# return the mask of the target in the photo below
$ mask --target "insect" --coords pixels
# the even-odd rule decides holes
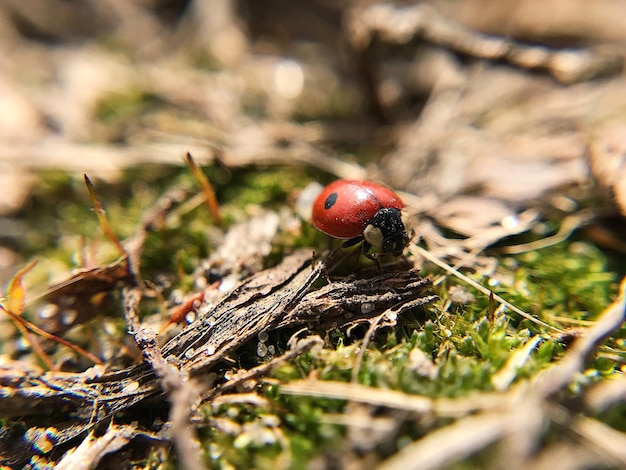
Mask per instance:
[[[361,252],[370,259],[375,259],[385,254],[400,256],[411,239],[406,229],[407,215],[404,204],[399,196],[389,189],[376,183],[362,180],[338,180],[325,187],[317,197],[313,205],[311,222],[319,230],[333,237],[346,240],[342,246],[347,247],[363,242]],[[379,248],[382,253],[368,254],[371,248]]]

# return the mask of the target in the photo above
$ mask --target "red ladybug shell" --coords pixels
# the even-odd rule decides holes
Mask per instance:
[[[400,209],[404,208],[404,204],[400,197],[388,188],[372,182],[361,180],[338,180],[325,187],[317,197],[313,205],[311,222],[317,228],[323,232],[335,238],[348,239],[360,236],[373,216],[382,208],[391,208]]]

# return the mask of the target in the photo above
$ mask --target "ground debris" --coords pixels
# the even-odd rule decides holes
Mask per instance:
[[[624,380],[615,381],[610,390],[598,390],[598,386],[589,389],[589,400],[584,404],[572,399],[568,386],[583,371],[596,349],[623,324],[626,314],[625,293],[626,281],[623,281],[619,298],[605,310],[596,323],[578,337],[562,359],[535,377],[515,384],[505,390],[475,393],[465,397],[445,398],[411,394],[353,383],[313,380],[302,380],[284,384],[280,387],[281,393],[344,400],[369,407],[376,411],[359,420],[351,419],[343,421],[347,427],[373,426],[374,417],[379,420],[387,416],[406,421],[424,420],[430,423],[440,419],[442,426],[408,445],[376,466],[387,470],[412,468],[429,469],[447,468],[488,447],[494,452],[495,468],[500,468],[505,461],[507,468],[576,468],[623,467],[626,462],[625,435],[598,420],[582,413],[596,413],[601,402],[614,403],[624,399]],[[577,438],[576,449],[571,449],[568,440],[545,443],[543,435],[550,426],[561,429],[563,434],[573,433]]]
[[[63,332],[76,325],[91,320],[96,312],[101,312],[105,305],[111,303],[116,286],[121,285],[134,285],[140,283],[140,260],[146,237],[149,231],[155,230],[163,224],[163,219],[173,205],[182,202],[186,192],[173,188],[160,197],[153,206],[147,210],[132,236],[124,242],[123,247],[125,252],[120,259],[108,265],[91,267],[79,270],[67,279],[51,287],[44,296],[48,304],[46,308],[50,312],[40,319],[41,325],[46,331],[58,334]]]
[[[137,311],[142,293],[136,288],[124,288],[124,308],[130,332],[143,353],[146,362],[121,371],[103,374],[93,370],[80,374],[20,370],[12,366],[0,369],[0,408],[5,416],[28,417],[40,426],[50,425],[49,420],[57,427],[72,414],[74,433],[55,432],[55,441],[48,451],[65,444],[115,414],[149,401],[151,407],[173,402],[170,417],[189,437],[188,418],[194,403],[200,395],[215,397],[219,392],[219,383],[202,384],[201,379],[245,343],[261,333],[281,328],[309,325],[319,327],[345,327],[360,319],[366,321],[393,307],[396,312],[433,301],[437,297],[424,294],[431,281],[419,277],[416,270],[379,273],[366,278],[349,277],[314,290],[314,284],[323,278],[326,268],[324,260],[314,260],[310,250],[301,250],[285,258],[278,266],[260,272],[243,281],[217,305],[159,348],[155,333],[139,324]],[[0,442],[0,454],[6,461],[23,463],[33,449],[20,447],[16,455],[13,445],[17,436],[12,435]],[[305,350],[320,342],[300,340],[293,345],[294,350]],[[262,374],[267,371],[260,366],[259,370],[251,370],[250,377]],[[54,410],[51,415],[40,414],[43,409]],[[178,446],[182,455],[189,453]],[[184,411],[176,406],[185,403]]]
[[[546,70],[561,82],[570,83],[595,77],[620,68],[620,62],[616,54],[606,57],[600,57],[592,51],[565,51],[551,50],[545,47],[521,45],[508,39],[482,35],[448,19],[431,6],[424,4],[407,7],[401,7],[386,3],[379,3],[363,8],[354,9],[348,17],[347,28],[351,42],[357,47],[362,48],[367,47],[375,34],[392,43],[407,43],[416,36],[420,36],[429,41],[471,56],[492,60],[504,60],[519,67],[532,69],[539,68]]]

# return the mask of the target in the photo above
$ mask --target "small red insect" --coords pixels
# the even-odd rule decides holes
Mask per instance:
[[[342,246],[349,247],[363,241],[362,254],[371,259],[376,259],[377,255],[370,255],[369,252],[372,247],[381,249],[382,253],[400,257],[410,238],[405,227],[407,216],[404,203],[397,194],[385,187],[372,182],[360,180],[338,180],[325,187],[317,197],[313,205],[311,222],[316,228],[333,237],[347,240]]]

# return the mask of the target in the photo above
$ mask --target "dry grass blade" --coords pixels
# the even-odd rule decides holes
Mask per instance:
[[[32,348],[37,357],[44,363],[49,370],[55,370],[56,366],[44,350],[36,336],[31,334],[28,330],[26,325],[28,322],[21,317],[14,314],[8,310],[5,310],[0,304],[0,309],[6,313],[13,321],[15,325],[24,339]]]
[[[594,419],[586,417],[579,417],[570,424],[573,430],[593,446],[596,450],[617,462],[621,468],[626,468],[626,435],[622,432],[616,430]]]
[[[25,291],[23,287],[22,280],[23,276],[35,266],[36,262],[35,259],[17,272],[10,281],[8,288],[6,303],[6,307],[0,303],[0,309],[6,313],[11,319],[20,332],[25,341],[30,345],[37,356],[44,363],[48,369],[52,370],[56,367],[41,345],[36,337],[31,334],[28,330],[27,321],[21,317],[25,306]]]
[[[95,468],[105,455],[117,451],[126,445],[139,433],[133,425],[111,425],[103,435],[97,437],[91,433],[86,437],[79,446],[71,450],[59,461],[55,467],[58,470],[75,470],[89,468]]]
[[[568,353],[561,362],[539,376],[535,384],[537,392],[546,397],[556,393],[569,383],[574,375],[583,369],[595,349],[621,325],[626,320],[626,278],[624,278],[620,286],[619,297],[600,316],[594,326],[585,330],[584,334],[577,339]]]
[[[532,338],[492,379],[493,384],[499,391],[495,393],[482,393],[464,398],[440,399],[406,394],[398,391],[385,390],[352,383],[320,381],[298,381],[281,385],[280,393],[336,399],[409,412],[432,418],[459,418],[456,422],[443,426],[404,448],[384,462],[379,468],[388,469],[435,469],[460,461],[497,442],[496,458],[513,468],[526,468],[530,462],[551,458],[553,450],[549,445],[544,454],[538,448],[546,429],[554,426],[570,428],[582,438],[596,457],[597,465],[624,465],[626,461],[626,442],[622,433],[592,418],[580,416],[580,409],[568,401],[569,394],[562,393],[585,367],[593,351],[623,323],[626,313],[625,295],[626,278],[621,285],[621,295],[600,317],[593,327],[586,329],[562,359],[535,378],[510,387],[516,370],[540,341],[539,337]],[[606,402],[614,403],[623,399],[624,388],[621,384],[611,390],[601,392],[602,397],[589,399],[589,403]],[[351,420],[345,419],[344,424],[350,426]]]
[[[540,342],[541,338],[536,335],[528,340],[528,342],[523,347],[512,354],[505,364],[497,373],[492,376],[491,382],[495,390],[501,391],[505,391],[515,379],[518,371],[530,357],[531,354]]]
[[[115,245],[122,255],[128,257],[127,251],[113,231],[106,217],[106,212],[95,191],[95,187],[86,174],[84,174],[84,180],[95,212],[98,218],[101,227],[106,237]]]
[[[486,295],[486,296],[491,297],[514,312],[536,324],[543,326],[553,331],[562,332],[559,328],[548,324],[536,318],[520,309],[467,276],[461,273],[432,255],[426,250],[416,245],[411,245],[408,250],[415,255],[420,255],[432,262],[454,276],[460,279]]]
[[[517,254],[542,249],[564,241],[576,230],[586,223],[590,221],[593,216],[590,212],[585,212],[566,217],[561,224],[561,226],[556,234],[536,241],[518,245],[502,247],[500,251],[507,254]]]
[[[203,172],[196,164],[192,157],[191,153],[187,152],[185,159],[187,165],[198,182],[199,182],[205,196],[209,211],[216,225],[221,225],[221,218],[219,204],[211,183]]]
[[[610,407],[621,402],[626,402],[626,376],[622,376],[613,380],[601,382],[590,389],[585,395],[584,400],[586,407],[596,414],[606,411]]]
[[[240,386],[245,382],[262,376],[267,374],[272,370],[288,361],[309,351],[314,348],[320,348],[324,345],[322,339],[318,336],[311,336],[299,340],[293,344],[288,351],[268,362],[237,374],[225,383],[209,391],[202,399],[202,401],[216,401],[212,399],[219,394],[235,389]]]
[[[381,470],[422,470],[439,469],[450,463],[457,461],[478,451],[500,438],[508,425],[501,414],[495,413],[470,417],[431,433],[424,438],[405,447],[378,467]]]
[[[399,391],[382,389],[359,384],[329,381],[320,381],[302,380],[280,385],[281,394],[297,395],[336,399],[356,402],[374,406],[378,406],[421,414],[432,414],[446,418],[460,417],[483,410],[491,410],[502,406],[508,402],[511,398],[500,394],[485,393],[471,397],[454,399],[442,398],[432,398],[423,396],[407,394]]]
[[[102,364],[102,360],[96,356],[80,347],[62,338],[48,332],[42,329],[36,325],[18,316],[7,310],[4,311],[17,323],[19,323],[34,333],[46,339],[48,339],[67,347],[77,353],[85,357],[96,364]]]
[[[398,316],[401,312],[414,307],[422,306],[429,302],[435,300],[435,296],[430,296],[405,303],[401,305],[389,308],[375,318],[369,320],[370,325],[364,337],[358,354],[355,360],[352,373],[352,383],[358,382],[358,377],[364,356],[371,340],[378,329],[382,327],[392,327],[396,325]]]
[[[139,324],[138,309],[141,293],[140,288],[123,289],[124,309],[129,331],[145,357],[144,363],[116,372],[95,376],[91,374],[45,374],[40,377],[36,374],[7,378],[6,397],[0,397],[0,405],[13,408],[18,413],[33,413],[39,408],[65,399],[67,408],[86,407],[94,410],[96,419],[82,424],[83,431],[113,414],[141,404],[148,398],[152,399],[151,405],[161,402],[167,397],[172,404],[170,412],[174,439],[182,459],[188,468],[198,468],[196,441],[189,419],[201,400],[210,400],[223,391],[265,374],[277,365],[321,344],[321,340],[314,336],[292,343],[289,351],[273,360],[247,371],[207,393],[206,387],[195,383],[193,377],[215,371],[215,366],[227,360],[228,355],[261,333],[284,327],[299,327],[322,320],[345,326],[360,320],[365,322],[394,306],[394,312],[402,313],[406,308],[427,304],[436,298],[425,294],[430,281],[419,277],[416,270],[381,273],[373,277],[359,278],[354,276],[318,289],[312,288],[327,268],[322,261],[313,262],[310,250],[300,250],[287,257],[278,266],[261,271],[242,282],[220,302],[160,348],[153,331],[144,328]],[[24,406],[24,400],[29,400],[29,407]]]
[[[16,273],[9,283],[7,304],[6,308],[0,303],[0,309],[4,311],[12,320],[23,336],[29,343],[37,355],[46,365],[49,369],[54,370],[55,366],[51,359],[45,352],[36,337],[29,333],[30,330],[35,334],[63,345],[69,348],[75,352],[87,358],[95,364],[101,364],[102,362],[98,357],[78,346],[64,339],[46,331],[21,316],[25,307],[25,290],[22,282],[23,276],[31,270],[35,265],[37,261],[33,261]]]

